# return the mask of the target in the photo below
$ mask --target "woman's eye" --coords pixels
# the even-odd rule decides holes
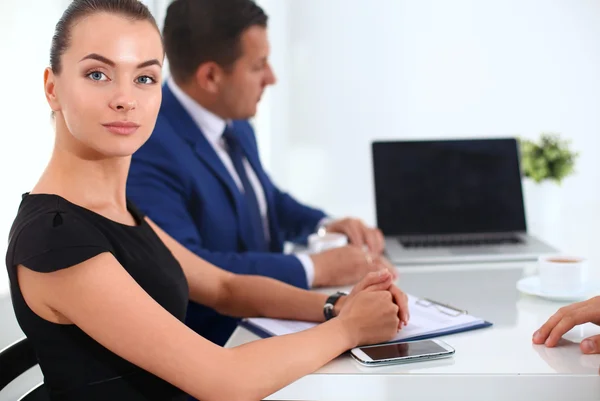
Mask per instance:
[[[137,82],[141,84],[151,84],[155,83],[155,81],[152,77],[148,76],[141,76],[137,78]]]
[[[97,71],[96,71],[89,73],[87,76],[91,79],[95,81],[102,81],[107,80],[107,78],[105,74],[101,72]]]

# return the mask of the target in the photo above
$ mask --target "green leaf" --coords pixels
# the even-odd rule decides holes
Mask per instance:
[[[575,162],[580,154],[570,149],[570,141],[565,140],[561,140],[560,135],[556,133],[542,133],[538,142],[520,138],[518,139],[521,155],[521,166],[523,175],[539,183],[545,180],[553,180],[560,184],[564,179],[575,172]]]

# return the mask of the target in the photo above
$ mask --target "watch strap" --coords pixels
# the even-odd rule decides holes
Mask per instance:
[[[346,296],[349,295],[345,292],[339,291],[334,294],[330,295],[327,299],[325,303],[323,311],[324,315],[326,321],[331,319],[335,317],[334,312],[334,307],[337,302],[342,296]]]

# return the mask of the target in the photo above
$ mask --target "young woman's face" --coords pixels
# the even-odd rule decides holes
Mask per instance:
[[[46,94],[52,109],[56,112],[57,126],[63,122],[77,144],[93,157],[120,157],[132,155],[149,137],[154,127],[161,101],[161,73],[164,53],[160,36],[156,28],[149,21],[134,21],[118,15],[98,13],[77,21],[71,28],[69,46],[62,57],[60,74],[56,75],[48,69],[45,75]]]

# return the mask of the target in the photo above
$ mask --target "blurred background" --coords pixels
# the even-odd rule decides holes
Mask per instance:
[[[600,2],[592,0],[369,0],[259,0],[270,17],[271,61],[280,82],[266,92],[254,122],[265,167],[280,186],[288,190],[301,200],[322,207],[334,216],[354,215],[375,224],[370,145],[374,139],[492,137],[517,136],[536,140],[542,132],[554,132],[571,141],[571,148],[580,153],[573,173],[549,192],[526,183],[526,195],[548,200],[549,211],[527,210],[531,231],[565,251],[594,259],[600,214],[600,136]],[[0,170],[2,174],[2,206],[0,210],[0,232],[6,239],[22,193],[30,190],[48,161],[53,143],[53,132],[42,86],[43,70],[48,64],[50,43],[54,25],[70,0],[1,0],[0,5],[0,34],[2,93],[0,97]],[[161,26],[168,0],[147,1]],[[8,280],[4,269],[0,276],[0,293],[8,293]],[[0,252],[5,255],[6,241],[0,242]]]

